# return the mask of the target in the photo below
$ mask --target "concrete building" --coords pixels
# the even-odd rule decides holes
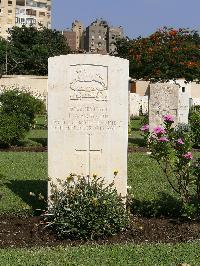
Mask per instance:
[[[75,20],[74,22],[73,20],[72,27],[72,31],[76,33],[76,50],[80,50],[79,49],[83,50],[84,48],[84,27],[83,23],[77,20]]]
[[[108,24],[106,21],[97,19],[97,20],[91,23],[91,25],[86,28],[85,43],[85,48],[86,52],[95,53],[107,54],[108,48],[108,41],[107,43],[108,37]]]
[[[123,29],[120,25],[120,27],[109,27],[108,30],[108,41],[109,53],[111,54],[115,54],[116,52],[116,47],[115,42],[116,44],[117,39],[123,38],[124,34],[123,33]]]
[[[32,25],[39,29],[42,27],[51,28],[51,0],[0,0],[0,36],[4,38],[7,38],[9,33],[8,33],[10,29],[14,26],[16,26],[20,27],[23,25],[29,26]]]
[[[114,53],[116,48],[115,43],[118,37],[119,38],[123,38],[123,28],[121,27],[110,27],[106,21],[101,19],[97,19],[97,20],[91,23],[91,25],[86,28],[85,41],[85,48],[86,52],[93,53],[102,53],[100,54]]]
[[[77,41],[76,36],[77,38],[76,32],[75,32],[68,30],[69,31],[65,30],[67,31],[63,31],[63,35],[68,45],[72,51],[75,51],[77,48],[77,44],[76,39]]]

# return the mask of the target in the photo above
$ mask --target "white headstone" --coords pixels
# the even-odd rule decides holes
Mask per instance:
[[[136,93],[130,93],[129,98],[129,113],[130,117],[139,116],[139,114],[141,103],[140,95]]]
[[[164,83],[160,83],[150,84],[150,88],[149,109],[149,121],[150,129],[156,126],[163,124],[163,116],[167,114],[171,114],[174,118],[174,126],[183,123],[188,124],[189,102],[189,93],[187,88],[182,86],[178,84],[175,84],[168,82]]]
[[[148,113],[148,109],[149,99],[148,98],[150,97],[146,96],[141,96],[141,110],[143,115],[149,114]]]
[[[57,178],[63,180],[72,173],[86,176],[96,174],[100,177],[104,177],[107,184],[114,182],[118,192],[125,196],[127,192],[127,155],[128,133],[128,92],[129,62],[126,60],[106,55],[78,54],[80,55],[68,55],[49,58],[48,110],[48,126],[49,130],[48,139],[48,173],[52,182],[55,183]],[[118,171],[117,175],[114,179],[114,171]],[[49,194],[51,189],[49,185]]]

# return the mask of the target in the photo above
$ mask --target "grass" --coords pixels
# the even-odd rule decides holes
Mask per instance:
[[[41,193],[46,195],[47,185],[47,154],[45,153],[11,152],[0,152],[0,159],[1,162],[0,167],[0,193],[2,194],[2,198],[0,201],[0,213],[30,213],[34,208],[38,208],[42,207],[41,202],[40,202],[34,198],[29,196],[30,192]]]
[[[2,198],[0,201],[0,213],[31,213],[36,208],[45,207],[35,198],[29,196],[30,192],[37,194],[41,193],[46,196],[47,191],[47,153],[14,152],[0,152],[0,193],[2,194]],[[152,203],[157,202],[158,206],[155,208],[163,209],[167,212],[173,210],[172,207],[177,205],[176,195],[172,191],[163,174],[156,163],[149,155],[140,153],[131,153],[128,157],[128,185],[132,187],[131,191],[134,196],[134,204],[138,207],[138,211],[146,212],[151,211]]]
[[[23,145],[26,146],[36,146],[43,147],[47,146],[47,140],[48,132],[46,126],[47,121],[45,120],[47,119],[46,116],[43,115],[39,116],[39,114],[36,118],[36,120],[35,129],[31,129],[27,134],[24,141],[23,140]]]
[[[142,137],[140,129],[143,123],[144,119],[144,117],[139,117],[131,119],[129,123],[129,127],[131,128],[131,134],[129,136],[129,141],[128,146],[131,147],[136,147],[140,146],[140,147],[144,146],[144,144],[143,137]]]
[[[200,256],[199,251],[200,247],[200,243],[184,243],[175,245],[169,244],[145,245],[135,245],[131,244],[117,245],[101,245],[103,246],[93,245],[89,246],[85,245],[78,247],[71,247],[63,248],[65,247],[49,248],[23,249],[10,249],[0,250],[0,264],[6,266],[12,265],[19,266],[27,265],[32,266],[40,265],[41,266],[59,265],[57,266],[66,265],[85,265],[89,266],[98,265],[117,265],[124,266],[128,265],[141,266],[175,266],[183,263],[187,263],[191,265],[200,265]]]

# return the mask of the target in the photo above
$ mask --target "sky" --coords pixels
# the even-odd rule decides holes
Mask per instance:
[[[62,30],[71,27],[72,22],[76,19],[82,21],[85,27],[89,25],[97,18],[102,18],[108,22],[111,26],[122,26],[124,29],[125,35],[132,39],[141,36],[147,36],[164,26],[176,28],[188,28],[200,31],[200,0],[97,0],[52,0],[52,28],[55,29]]]

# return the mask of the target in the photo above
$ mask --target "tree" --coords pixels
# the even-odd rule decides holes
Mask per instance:
[[[117,45],[118,56],[128,59],[130,62],[130,77],[137,79],[141,79],[153,81],[166,81],[172,79],[184,78],[188,81],[196,80],[200,81],[200,36],[196,31],[192,31],[185,29],[180,29],[178,30],[165,27],[157,31],[148,37],[144,38],[139,37],[139,38],[131,40],[126,39],[118,40],[116,45]]]
[[[6,73],[6,62],[7,50],[8,42],[4,39],[0,37],[0,77],[4,74]]]
[[[62,34],[58,31],[45,28],[38,30],[34,27],[30,27],[22,26],[21,28],[17,27],[13,27],[11,31],[10,36],[8,40],[9,42],[7,46],[8,62],[8,74],[17,74],[40,75],[47,75],[48,71],[48,58],[51,57],[63,54],[69,54],[70,50]]]

